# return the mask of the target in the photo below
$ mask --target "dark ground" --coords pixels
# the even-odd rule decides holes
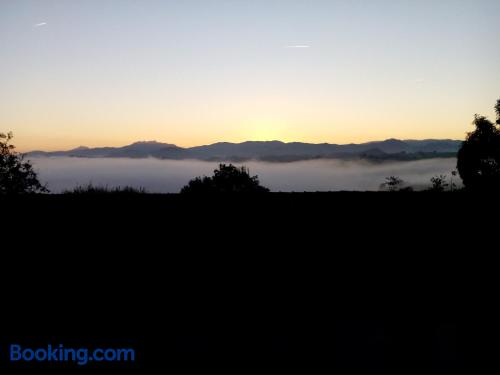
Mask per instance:
[[[333,193],[329,194],[271,194],[258,197],[231,197],[191,198],[173,195],[48,196],[0,197],[2,274],[0,366],[6,366],[8,374],[31,367],[8,362],[7,344],[16,343],[32,347],[63,343],[67,347],[134,347],[137,352],[136,364],[75,366],[31,365],[36,369],[83,371],[189,374],[288,373],[309,373],[422,374],[472,373],[497,354],[491,342],[496,341],[493,305],[497,298],[499,203],[493,196],[464,194]]]

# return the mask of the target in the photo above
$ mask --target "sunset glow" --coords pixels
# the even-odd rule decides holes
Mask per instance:
[[[456,0],[407,2],[383,0],[369,1],[282,1],[272,0],[240,1],[206,0],[166,1],[92,0],[75,2],[51,0],[1,1],[0,8],[0,117],[1,131],[13,131],[20,151],[68,149],[79,146],[120,146],[140,140],[156,140],[186,147],[223,141],[270,140],[340,143],[361,142],[391,138],[409,139],[444,138],[462,139],[471,128],[472,114],[480,113],[493,117],[491,105],[498,97],[500,84],[500,25],[498,21],[500,2],[493,0]]]

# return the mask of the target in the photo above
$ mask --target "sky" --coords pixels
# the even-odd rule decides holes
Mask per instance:
[[[486,0],[203,0],[0,0],[0,131],[14,131],[15,143],[20,151],[68,149],[79,146],[119,146],[142,140],[156,140],[186,147],[223,141],[270,140],[340,143],[361,142],[391,138],[410,139],[443,138],[463,139],[476,112],[494,118],[493,107],[500,94],[500,0]]]

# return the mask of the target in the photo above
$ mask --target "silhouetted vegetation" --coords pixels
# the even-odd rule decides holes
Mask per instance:
[[[72,190],[67,190],[62,193],[64,194],[87,195],[117,194],[145,194],[148,192],[143,188],[139,188],[139,189],[127,186],[123,187],[118,187],[110,188],[107,186],[94,186],[91,182],[87,185],[81,185],[76,187]]]
[[[248,169],[244,167],[239,168],[231,164],[220,164],[218,169],[214,170],[214,175],[211,177],[198,177],[190,181],[181,191],[182,194],[232,193],[266,193],[270,190],[262,186],[261,187],[258,176],[250,176]]]
[[[451,172],[450,187],[450,189],[452,192],[460,189],[457,188],[456,182],[455,184],[454,180],[457,175],[458,175],[458,171],[455,170]]]
[[[495,189],[500,188],[500,128],[484,116],[476,115],[473,123],[476,128],[473,132],[469,133],[461,148],[458,153],[457,168],[465,186],[467,189],[478,190]],[[500,125],[500,100],[498,100],[495,109],[497,115],[497,119],[496,123]]]
[[[497,115],[497,120],[496,122],[499,126],[500,124],[500,99],[498,99],[496,104],[495,107],[495,111]]]
[[[431,188],[428,190],[435,192],[444,192],[450,185],[447,181],[447,176],[443,175],[438,175],[440,176],[435,176],[431,178]]]
[[[391,176],[386,178],[386,182],[385,182],[380,186],[381,190],[392,192],[400,191],[411,192],[413,191],[413,188],[409,186],[404,186],[405,182],[400,178],[396,176]]]
[[[14,194],[37,193],[44,193],[49,192],[46,186],[41,184],[29,160],[25,160],[24,155],[15,151],[15,146],[10,143],[13,137],[13,133],[0,133],[0,194]]]

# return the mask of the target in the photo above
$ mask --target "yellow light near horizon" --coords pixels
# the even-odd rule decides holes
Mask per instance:
[[[286,126],[282,121],[274,119],[260,119],[258,120],[250,121],[244,128],[243,132],[245,140],[264,141],[280,140],[283,141],[287,139],[286,132]]]

